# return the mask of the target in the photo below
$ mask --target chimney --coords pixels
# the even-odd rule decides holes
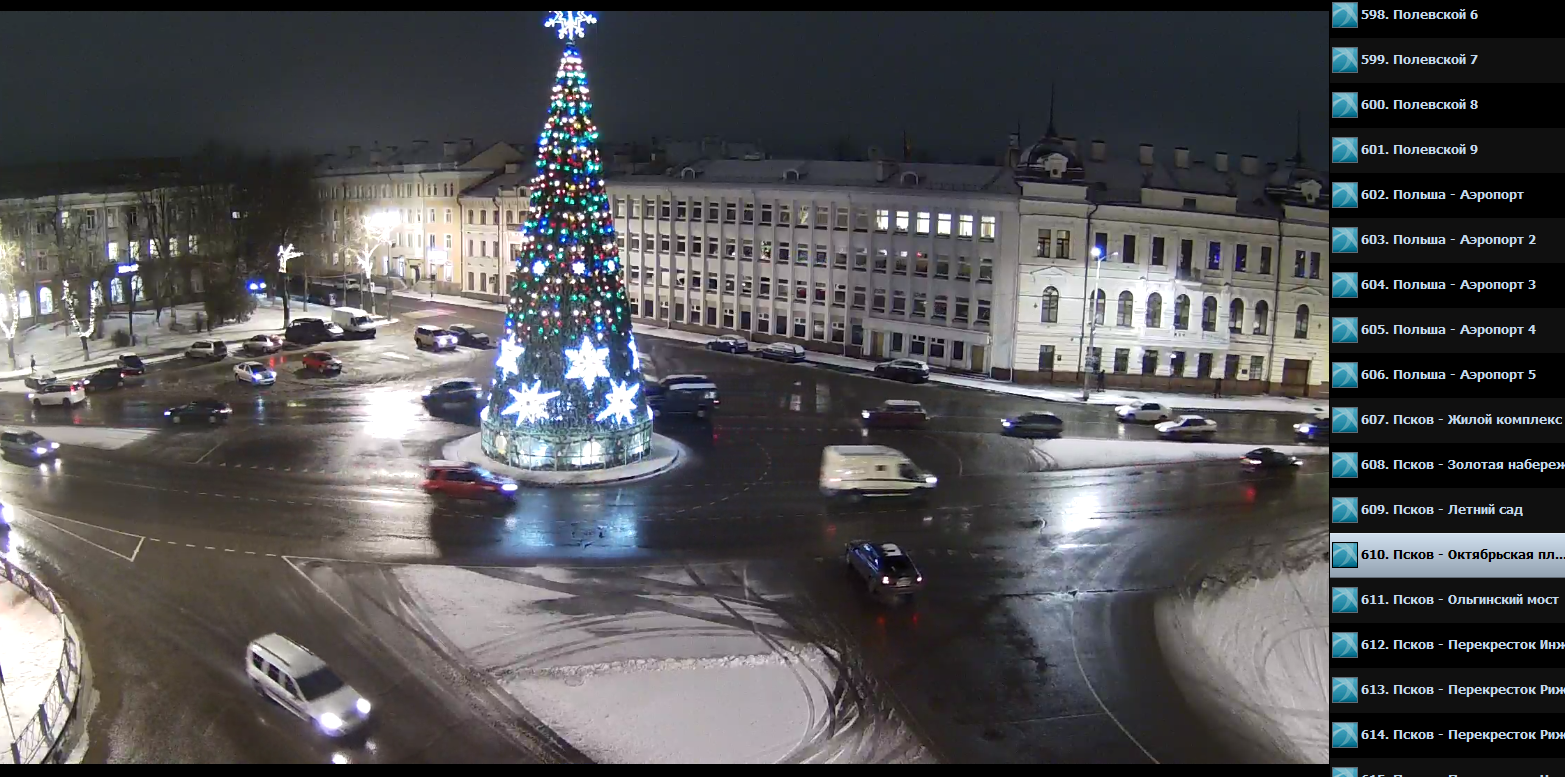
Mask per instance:
[[[1141,165],[1149,166],[1154,164],[1154,146],[1151,144],[1144,143],[1139,145],[1139,161]]]
[[[1005,151],[1001,158],[1001,163],[1007,167],[1013,169],[1019,167],[1021,162],[1020,133],[1009,133],[1007,144]]]
[[[1220,151],[1214,154],[1214,170],[1225,173],[1229,171],[1229,166],[1228,153]]]
[[[446,159],[452,159],[456,157],[457,153],[457,143],[453,141],[445,141],[442,145],[443,157]]]
[[[350,158],[357,157],[360,153],[362,149],[361,146],[355,145],[350,145],[348,148],[348,157]]]
[[[883,183],[891,177],[892,171],[894,166],[890,160],[876,158],[874,162],[875,168],[875,178],[877,183]]]
[[[1077,142],[1075,138],[1071,137],[1064,138],[1061,138],[1061,142],[1072,155],[1076,155],[1078,153],[1077,148]]]
[[[1258,175],[1259,169],[1258,157],[1251,155],[1243,155],[1241,158],[1241,173],[1248,176]]]
[[[465,155],[471,153],[474,147],[474,140],[471,138],[460,139],[459,145],[460,153]]]
[[[520,163],[511,162],[505,164],[505,174],[515,174],[520,172]]]
[[[1190,165],[1190,154],[1188,148],[1180,147],[1174,148],[1174,159],[1175,167],[1181,169],[1188,169]]]
[[[1102,162],[1106,160],[1106,145],[1104,141],[1100,140],[1092,140],[1090,148],[1090,160],[1096,162]]]

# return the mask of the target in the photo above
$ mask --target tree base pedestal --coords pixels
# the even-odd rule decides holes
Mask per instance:
[[[672,439],[656,434],[652,435],[650,454],[638,461],[617,467],[571,471],[521,469],[501,463],[487,456],[482,449],[482,434],[474,434],[445,444],[442,449],[442,456],[445,460],[471,462],[524,484],[547,487],[560,487],[598,485],[644,479],[665,473],[677,466],[686,457],[684,447]]]

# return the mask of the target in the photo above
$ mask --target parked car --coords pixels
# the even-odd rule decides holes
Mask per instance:
[[[789,363],[797,363],[806,361],[806,352],[803,347],[792,343],[775,342],[768,344],[758,352],[762,358]]]
[[[1194,440],[1201,440],[1208,441],[1216,434],[1217,425],[1214,421],[1200,416],[1190,415],[1183,415],[1174,420],[1156,424],[1155,429],[1162,439],[1183,441]]]
[[[343,339],[374,339],[379,327],[385,322],[364,310],[351,307],[337,307],[332,310],[331,323],[341,329]]]
[[[184,353],[185,358],[211,360],[216,361],[225,359],[228,355],[228,348],[226,342],[219,340],[201,340],[193,343]]]
[[[258,386],[269,386],[276,383],[276,372],[260,362],[248,361],[237,364],[234,368],[234,373],[238,381]]]
[[[433,461],[426,466],[425,479],[421,487],[426,493],[454,498],[493,501],[514,501],[518,486],[514,481],[495,474],[471,462]]]
[[[850,572],[856,573],[866,583],[870,595],[888,594],[900,598],[910,597],[923,589],[924,577],[911,559],[899,546],[891,543],[878,543],[856,540],[845,544],[845,563]]]
[[[330,353],[323,351],[313,351],[305,354],[302,359],[303,367],[307,370],[323,375],[335,375],[340,373],[343,366],[342,362]]]
[[[938,477],[921,469],[908,457],[900,451],[883,445],[838,445],[824,447],[818,485],[823,496],[846,498],[853,502],[865,497],[882,497],[891,496],[920,497],[926,495],[938,485]]]
[[[429,349],[433,351],[454,350],[457,346],[458,338],[450,332],[441,328],[430,325],[421,325],[415,328],[414,334],[416,347]]]
[[[930,379],[930,369],[926,363],[912,359],[896,359],[874,365],[873,374],[878,377],[912,383],[928,383]]]
[[[145,382],[147,369],[145,363],[136,353],[122,353],[117,358],[116,362],[126,385],[139,385]]]
[[[1001,420],[1002,434],[1007,436],[1026,437],[1059,437],[1063,431],[1063,421],[1055,414],[1043,412],[1029,412],[1014,417]]]
[[[1263,447],[1248,452],[1240,459],[1242,467],[1246,472],[1256,473],[1261,472],[1284,471],[1293,472],[1304,463],[1296,457],[1269,447]]]
[[[86,397],[84,384],[80,381],[71,382],[57,381],[52,383],[41,385],[34,391],[28,394],[28,398],[37,409],[46,406],[59,406],[71,409],[85,401]]]
[[[878,407],[862,411],[861,416],[862,423],[865,428],[923,428],[927,423],[928,415],[919,402],[906,400],[887,400]]]
[[[473,325],[465,324],[457,324],[445,328],[457,338],[457,345],[465,347],[480,349],[486,349],[491,347],[492,339],[489,335],[476,329]]]
[[[1308,420],[1297,424],[1293,427],[1296,439],[1301,442],[1316,443],[1328,443],[1331,424],[1329,416],[1324,414],[1319,414]]]
[[[36,389],[42,386],[58,382],[58,379],[53,371],[45,369],[36,369],[24,378],[24,386],[30,389]]]
[[[191,422],[198,422],[210,424],[224,423],[231,417],[232,411],[227,403],[213,399],[203,399],[165,409],[164,416],[168,422],[176,425]]]
[[[722,335],[706,343],[707,350],[731,353],[747,353],[749,349],[749,343],[746,339],[736,335]]]
[[[1161,403],[1137,401],[1129,404],[1116,407],[1115,412],[1118,419],[1122,422],[1149,423],[1157,423],[1167,421],[1172,417],[1171,409]]]
[[[361,728],[367,720],[373,705],[329,668],[318,656],[287,637],[273,633],[261,637],[247,645],[245,671],[256,693],[276,703],[293,714],[319,727],[325,735],[335,738],[349,734]]]
[[[14,458],[37,461],[47,460],[58,456],[59,444],[48,440],[34,431],[23,429],[7,429],[0,433],[0,452]]]
[[[487,392],[476,381],[469,379],[449,379],[432,384],[422,397],[422,401],[427,410],[433,411],[442,410],[476,410],[488,400]]]
[[[333,342],[344,338],[344,332],[340,326],[335,323],[318,318],[297,318],[292,321],[284,332],[285,341],[307,346],[313,345],[323,342]]]
[[[688,415],[700,420],[706,420],[717,411],[720,404],[719,393],[716,384],[684,382],[676,384],[648,399],[648,405],[655,417],[670,415]]]
[[[93,393],[117,389],[125,385],[125,380],[119,367],[104,367],[87,376],[84,380],[84,387],[88,392]]]
[[[284,342],[282,336],[266,334],[258,334],[242,342],[242,349],[246,354],[257,355],[266,355],[276,353],[282,349]]]

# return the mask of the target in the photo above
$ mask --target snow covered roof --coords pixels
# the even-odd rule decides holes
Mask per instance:
[[[463,197],[488,198],[519,196],[527,196],[529,185],[536,174],[536,167],[532,164],[522,164],[517,172],[505,172],[487,179],[461,192]]]

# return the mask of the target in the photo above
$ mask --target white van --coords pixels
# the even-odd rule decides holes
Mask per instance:
[[[332,309],[332,316],[331,321],[341,327],[347,338],[354,339],[374,338],[382,320],[361,309],[349,307],[337,307]]]
[[[249,644],[245,660],[246,672],[255,691],[298,716],[314,723],[328,736],[339,737],[355,731],[366,722],[371,709],[370,703],[342,680],[315,654],[284,636],[273,633],[259,638]]]
[[[819,483],[822,494],[831,497],[844,497],[852,499],[877,496],[922,496],[934,489],[938,481],[937,477],[922,470],[903,453],[887,446],[875,445],[841,445],[824,448]]]

